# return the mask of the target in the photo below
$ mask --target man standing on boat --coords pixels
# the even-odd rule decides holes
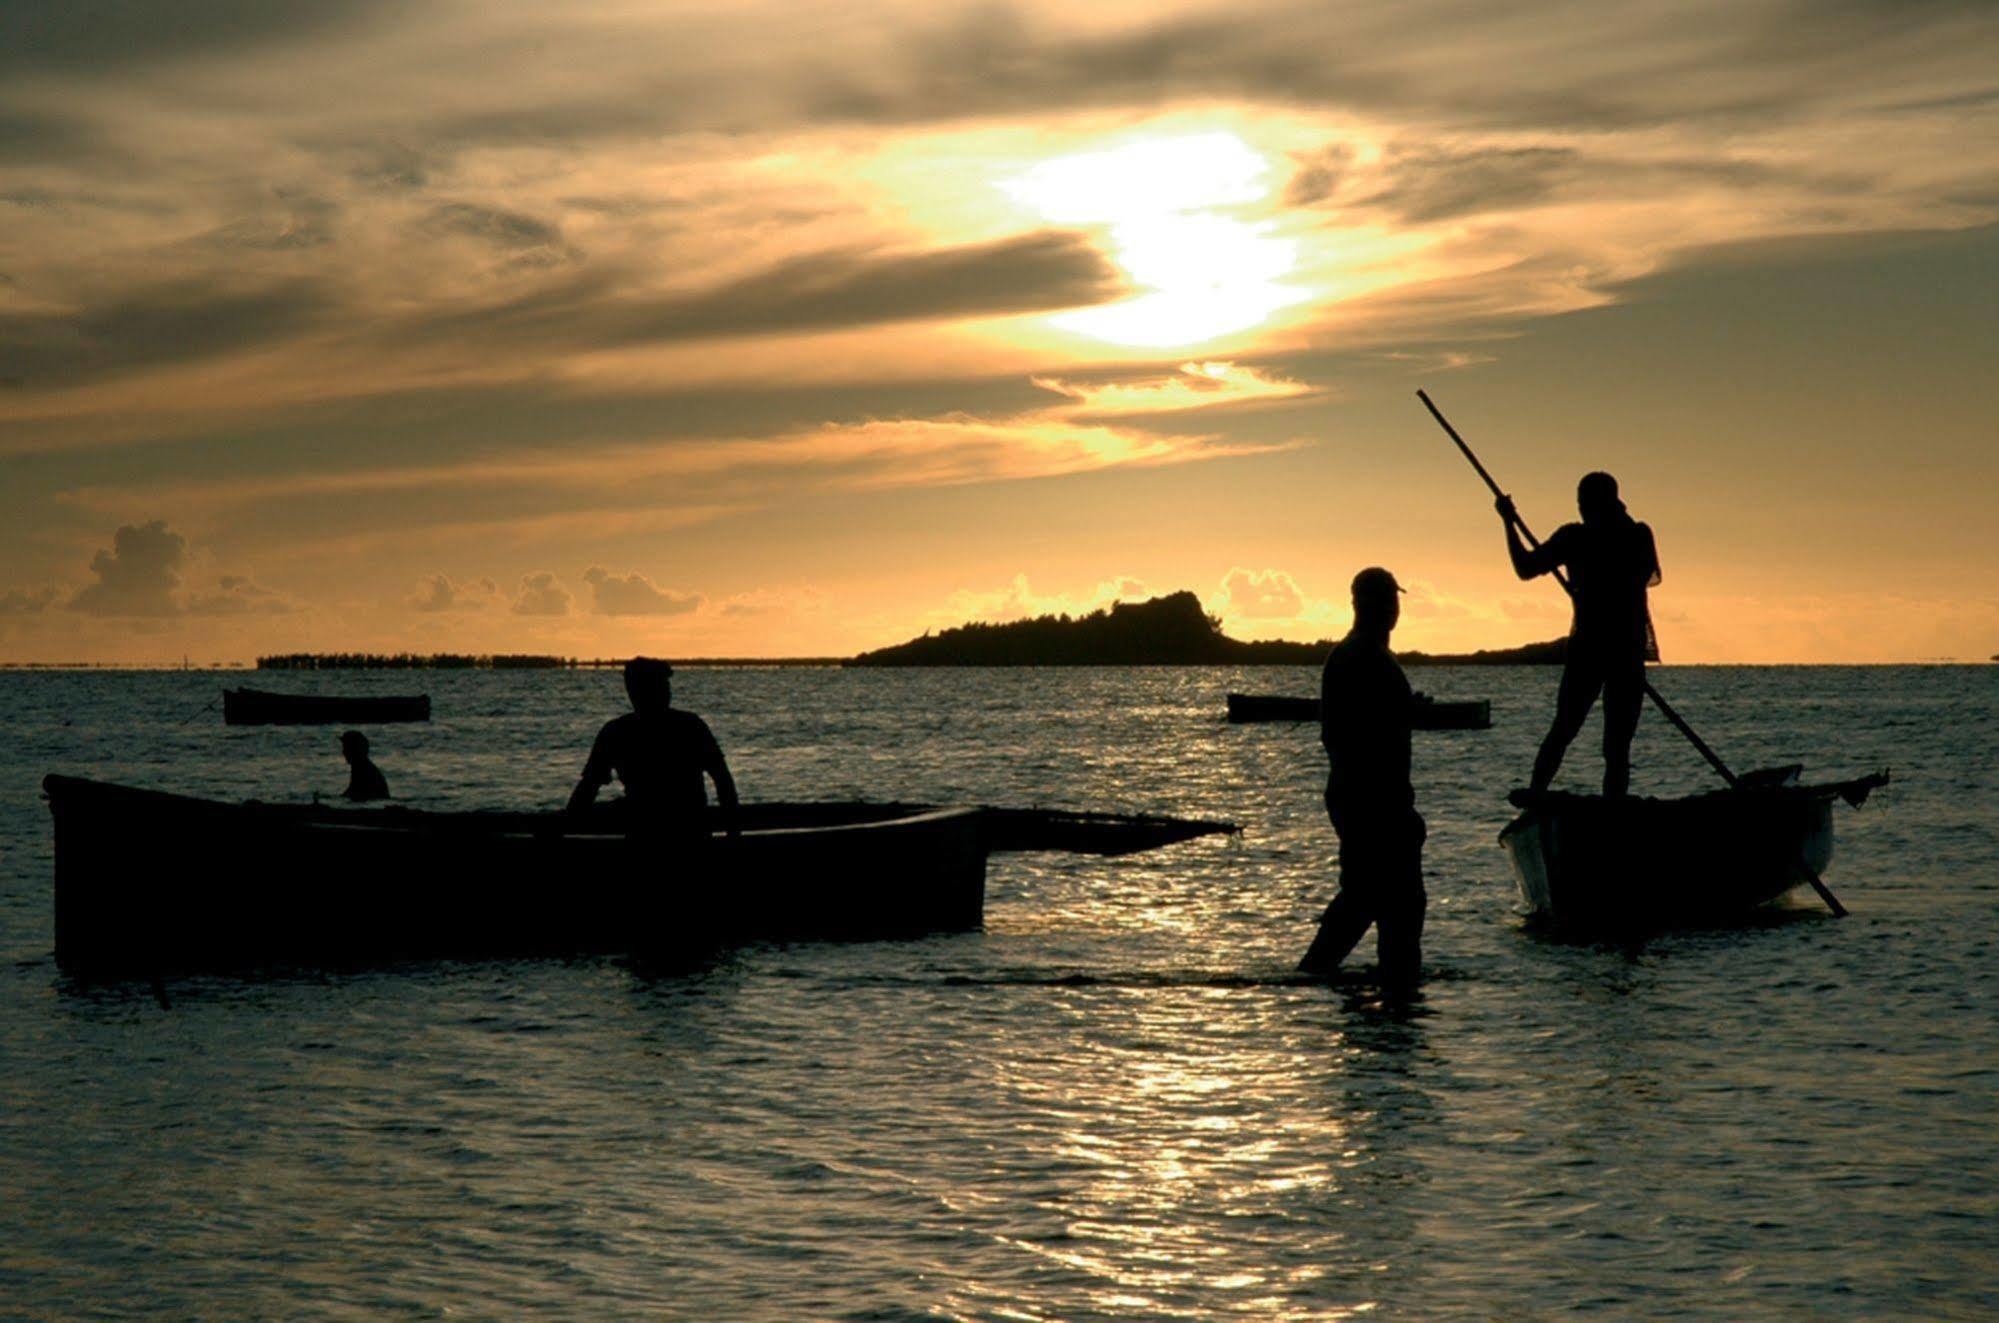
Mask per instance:
[[[705,845],[709,832],[704,775],[714,781],[721,823],[731,837],[737,834],[738,798],[735,784],[719,745],[706,722],[696,714],[671,707],[671,665],[659,659],[636,657],[624,667],[624,682],[634,711],[605,723],[597,736],[580,780],[567,804],[571,814],[584,812],[615,773],[626,789],[626,799],[633,811],[632,833],[670,837]]]
[[[1321,919],[1319,931],[1298,967],[1309,974],[1331,975],[1373,924],[1376,934],[1380,976],[1385,986],[1406,989],[1420,976],[1420,942],[1426,904],[1420,861],[1427,825],[1415,809],[1411,773],[1412,690],[1389,649],[1389,637],[1399,618],[1401,588],[1386,568],[1364,568],[1352,581],[1353,627],[1328,655],[1321,680],[1321,737],[1330,761],[1325,804],[1340,845],[1340,889]]]
[[[1536,756],[1530,789],[1538,793],[1551,786],[1567,748],[1581,729],[1600,692],[1604,708],[1604,795],[1613,798],[1629,793],[1631,746],[1643,702],[1646,662],[1659,660],[1647,599],[1647,589],[1662,580],[1653,530],[1629,516],[1612,475],[1595,471],[1580,479],[1577,496],[1582,522],[1563,525],[1538,548],[1528,548],[1518,529],[1519,519],[1510,497],[1501,496],[1496,505],[1504,523],[1513,567],[1522,580],[1566,568],[1573,604],[1573,618],[1554,721]]]

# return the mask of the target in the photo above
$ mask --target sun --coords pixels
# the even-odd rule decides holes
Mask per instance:
[[[1052,158],[1000,180],[999,186],[1013,201],[1053,223],[1100,229],[1111,257],[1137,292],[1121,302],[1053,315],[1048,321],[1065,330],[1121,345],[1148,348],[1189,348],[1257,327],[1281,309],[1305,300],[1307,292],[1285,283],[1300,261],[1296,241],[1277,235],[1274,221],[1251,218],[1270,199],[1276,172],[1271,161],[1231,131],[1215,130],[1136,139],[1116,146]]]

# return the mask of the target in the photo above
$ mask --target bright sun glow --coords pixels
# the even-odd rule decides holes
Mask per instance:
[[[1282,282],[1298,267],[1297,243],[1273,234],[1273,222],[1246,220],[1237,212],[1269,198],[1274,172],[1270,161],[1231,132],[1216,131],[1146,140],[1046,161],[1000,183],[1007,195],[1054,223],[1103,227],[1113,259],[1140,292],[1131,299],[1051,317],[1053,325],[1116,344],[1155,348],[1193,346],[1259,325],[1281,308],[1303,301],[1307,293]]]

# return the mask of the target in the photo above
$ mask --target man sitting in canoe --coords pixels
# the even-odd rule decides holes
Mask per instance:
[[[1552,784],[1567,748],[1579,732],[1600,692],[1604,703],[1604,795],[1614,797],[1628,794],[1631,746],[1643,700],[1646,662],[1659,659],[1647,601],[1647,588],[1662,580],[1653,530],[1629,516],[1612,475],[1596,471],[1580,479],[1577,496],[1582,522],[1565,524],[1536,549],[1527,548],[1518,530],[1518,517],[1510,497],[1501,496],[1496,505],[1505,524],[1510,555],[1517,575],[1524,580],[1566,568],[1573,602],[1573,619],[1554,721],[1536,756],[1530,789],[1543,792]]]
[[[1399,618],[1399,586],[1387,569],[1361,570],[1352,583],[1354,626],[1327,658],[1322,677],[1321,736],[1331,764],[1324,802],[1340,844],[1340,890],[1321,918],[1320,929],[1298,968],[1313,975],[1331,975],[1373,924],[1376,930],[1380,977],[1386,986],[1405,989],[1419,978],[1420,942],[1426,903],[1420,863],[1427,825],[1415,809],[1411,775],[1412,692],[1389,648],[1389,637]]]
[[[343,792],[343,797],[353,802],[366,802],[388,798],[390,794],[385,776],[369,756],[370,746],[367,737],[361,731],[347,730],[341,737],[342,756],[351,768],[349,784]]]
[[[584,812],[615,773],[626,789],[626,800],[633,811],[632,832],[706,839],[709,831],[704,774],[714,781],[722,825],[733,838],[737,833],[738,795],[729,767],[707,723],[694,713],[671,708],[671,665],[661,660],[638,656],[624,667],[624,682],[634,710],[605,724],[597,735],[581,777],[567,804],[571,814]]]

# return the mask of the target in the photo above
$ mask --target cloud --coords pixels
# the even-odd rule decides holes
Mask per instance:
[[[140,525],[123,525],[115,531],[112,549],[97,551],[88,568],[97,580],[77,591],[68,604],[70,610],[105,617],[160,617],[180,614],[182,608],[175,595],[180,583],[179,570],[185,557],[186,540],[168,529],[164,520],[156,520]]]
[[[602,265],[504,299],[415,317],[394,332],[398,342],[425,341],[442,334],[573,349],[647,345],[700,339],[785,334],[937,319],[1000,316],[1102,303],[1123,292],[1118,273],[1084,235],[1049,230],[981,243],[902,251],[843,249],[794,255],[757,272],[687,293],[644,295],[645,277]]]
[[[949,627],[971,621],[999,623],[1048,615],[1084,615],[1122,601],[1139,600],[1149,595],[1144,583],[1135,577],[1122,575],[1103,580],[1085,592],[1074,594],[1042,594],[1033,590],[1025,573],[1018,573],[999,589],[962,590],[952,593],[940,610],[931,613],[931,622]]]
[[[660,590],[645,575],[635,572],[617,576],[598,566],[591,566],[582,576],[593,592],[592,610],[598,614],[615,616],[684,614],[698,609],[704,602],[703,596],[695,593],[673,593]]]
[[[1063,411],[1076,418],[1167,413],[1227,405],[1291,399],[1318,393],[1314,387],[1270,372],[1225,361],[1185,362],[1173,374],[1136,380],[1077,382],[1051,377],[1034,377],[1034,384],[1074,401],[1074,408]]]
[[[715,607],[720,616],[732,618],[765,617],[784,614],[800,616],[824,612],[828,604],[824,594],[815,588],[805,587],[785,590],[757,589],[723,598]]]
[[[1384,208],[1404,222],[1419,224],[1485,212],[1533,205],[1551,196],[1561,183],[1579,174],[1579,152],[1568,147],[1530,146],[1526,147],[1484,147],[1463,151],[1420,150],[1399,152],[1383,171],[1387,178],[1379,189],[1344,205]]]
[[[566,534],[589,522],[646,518],[689,524],[776,503],[801,490],[867,490],[1039,479],[1124,467],[1158,467],[1289,451],[1302,441],[1236,441],[1213,432],[1182,433],[1088,418],[1092,413],[1196,411],[1221,402],[1285,398],[1307,390],[1298,383],[1228,364],[1196,364],[1172,377],[1056,384],[1061,401],[1041,408],[984,416],[962,413],[830,423],[763,436],[700,436],[473,458],[450,464],[373,465],[348,470],[75,488],[61,495],[64,502],[114,515],[140,502],[169,501],[234,537],[379,537],[385,524],[412,538],[425,529],[503,530],[518,541],[543,528]]]
[[[408,601],[413,610],[424,613],[444,613],[482,610],[498,595],[497,585],[490,579],[482,578],[469,584],[457,584],[442,573],[428,576],[420,581],[418,593]]]
[[[1222,579],[1222,615],[1246,619],[1294,619],[1306,612],[1306,598],[1289,573],[1273,569],[1255,571],[1233,566]]]
[[[662,305],[636,315],[623,334],[629,340],[650,340],[951,317],[988,316],[1089,305],[1109,300],[1123,291],[1118,274],[1083,234],[1044,231],[990,242],[903,253],[823,253],[802,257],[688,300]]]
[[[190,595],[186,607],[188,614],[199,616],[227,616],[288,614],[297,608],[283,595],[255,583],[244,575],[224,575],[219,577],[216,590],[208,593],[197,592]]]
[[[30,590],[14,589],[0,595],[0,617],[41,614],[61,596],[61,590],[51,587]]]
[[[0,359],[25,385],[38,387],[101,380],[144,368],[179,364],[290,340],[314,323],[330,306],[326,294],[309,282],[288,281],[267,288],[223,293],[193,282],[150,286],[69,311],[0,312]]]
[[[66,607],[71,611],[107,618],[159,619],[186,615],[207,617],[286,614],[299,608],[289,597],[240,574],[217,575],[213,588],[180,595],[182,572],[189,559],[187,539],[169,529],[165,521],[157,519],[145,523],[121,526],[115,531],[112,548],[97,551],[88,568],[96,580],[73,593]]]
[[[122,65],[159,62],[199,54],[213,54],[282,41],[296,41],[348,26],[386,7],[382,0],[296,0],[279,6],[256,0],[179,0],[168,10],[143,0],[93,0],[88,4],[27,4],[0,6],[0,71],[61,71],[66,73],[110,75]]]
[[[942,6],[875,0],[834,26],[794,24],[784,6],[749,0],[688,20],[590,0],[552,12],[445,13],[352,0],[263,7],[248,0],[189,0],[169,23],[138,0],[0,8],[0,66],[38,75],[0,81],[0,158],[30,162],[0,185],[4,259],[25,287],[0,316],[0,373],[37,393],[67,390],[138,431],[173,398],[210,411],[352,399],[446,383],[580,382],[617,356],[627,372],[677,379],[656,360],[706,341],[819,337],[1097,307],[1138,285],[1102,226],[1080,234],[997,209],[994,162],[1151,133],[1169,118],[1240,127],[1268,159],[1295,165],[1285,196],[1242,206],[1231,222],[1304,256],[1293,315],[1313,336],[1414,334],[1478,318],[1527,317],[1584,306],[1693,247],[1789,235],[1971,225],[1999,214],[1986,160],[1962,149],[1962,116],[1991,93],[1988,57],[1999,23],[1992,5],[1929,3],[1896,14],[1856,3],[1815,7],[1807,24],[1788,0],[1637,5],[1592,24],[1566,22],[1567,7],[1333,3],[1167,4],[1082,13],[1047,4]],[[862,381],[909,368],[889,346],[856,343],[836,357],[793,346],[791,366]],[[1088,348],[1023,365],[1088,391]],[[187,379],[173,395],[91,393],[140,371]],[[1139,412],[1143,401],[1103,398],[1103,411]]]
[[[1410,580],[1405,586],[1402,608],[1405,617],[1412,620],[1453,620],[1466,619],[1482,612],[1466,600],[1444,592],[1431,583],[1419,580]]]
[[[560,226],[513,210],[452,201],[434,206],[426,218],[426,227],[435,234],[465,236],[509,254],[514,262],[529,266],[552,266],[580,255],[564,241]]]
[[[552,573],[543,571],[524,575],[510,609],[515,614],[529,616],[561,616],[568,615],[572,597]]]

